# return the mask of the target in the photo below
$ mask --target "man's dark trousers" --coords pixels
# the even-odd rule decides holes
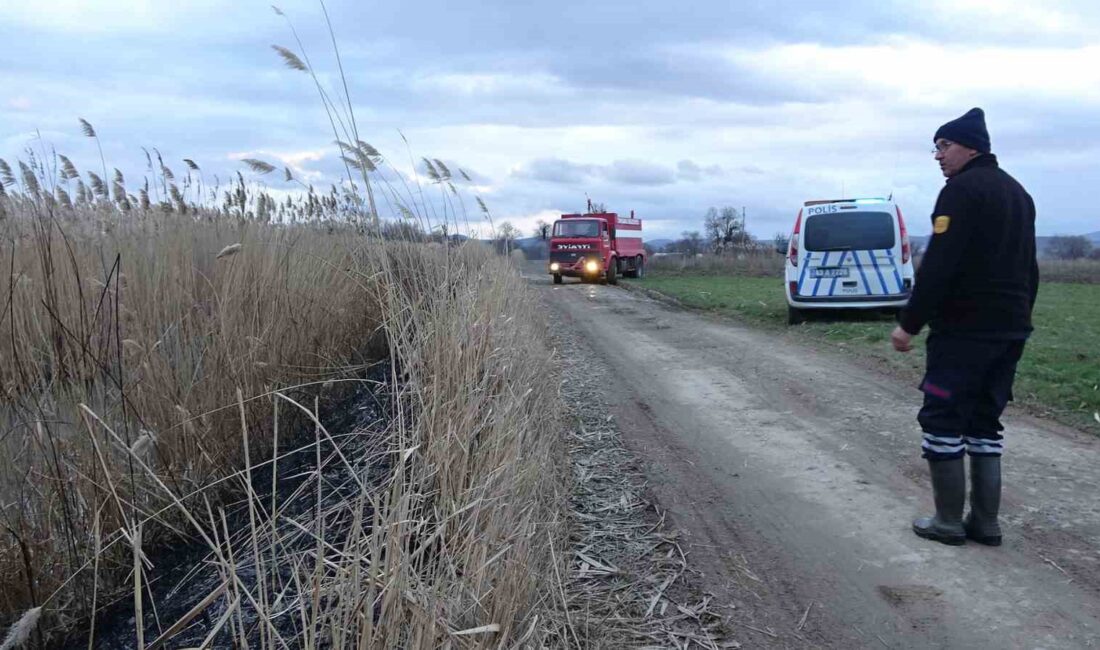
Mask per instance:
[[[933,332],[927,338],[927,372],[920,386],[924,394],[924,402],[917,418],[924,433],[923,457],[931,461],[957,459],[968,453],[972,456],[1000,456],[1003,450],[1000,417],[1007,403],[1012,400],[1012,388],[1017,364],[1022,354],[1026,338],[988,338]]]

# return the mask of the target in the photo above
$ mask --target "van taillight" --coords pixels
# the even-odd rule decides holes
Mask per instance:
[[[904,264],[909,262],[911,254],[910,242],[904,220],[899,207],[895,206],[898,218],[899,230],[902,243],[902,263]]]
[[[790,263],[794,266],[798,266],[798,251],[800,227],[801,225],[802,210],[800,208],[796,221],[790,242],[789,257]]]
[[[789,281],[789,292],[792,297],[798,295],[798,283],[794,281]]]

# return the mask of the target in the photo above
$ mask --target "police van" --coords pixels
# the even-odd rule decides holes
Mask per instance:
[[[900,309],[906,305],[912,289],[914,277],[910,243],[901,211],[891,200],[879,198],[806,201],[799,212],[786,247],[776,250],[785,254],[785,289],[788,305],[788,324],[804,322],[807,310],[844,309]]]

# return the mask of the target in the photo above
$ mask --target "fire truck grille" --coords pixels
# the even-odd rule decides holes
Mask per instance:
[[[598,251],[550,251],[550,261],[570,265],[575,264],[580,258],[588,258],[601,259]]]

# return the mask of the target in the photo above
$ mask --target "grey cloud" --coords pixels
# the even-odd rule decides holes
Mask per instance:
[[[750,104],[766,104],[797,100],[804,101],[823,99],[828,96],[822,92],[808,93],[805,89],[794,88],[784,81],[770,78],[766,72],[738,65],[712,54],[686,51],[663,51],[650,49],[607,52],[596,58],[569,56],[548,63],[552,71],[568,83],[579,87],[609,91],[631,91],[638,102],[652,101],[656,95],[693,97]]]
[[[579,164],[556,158],[541,158],[534,160],[513,172],[513,176],[530,180],[540,181],[563,184],[575,184],[582,183],[592,175],[595,170],[594,166]]]
[[[686,180],[692,181],[696,181],[702,178],[702,168],[692,161],[688,160],[682,160],[677,163],[677,170],[680,177]]]
[[[540,158],[531,161],[513,171],[512,176],[521,179],[559,184],[577,185],[599,179],[618,185],[645,186],[659,186],[674,183],[676,178],[672,170],[664,166],[640,160],[616,160],[607,165],[581,164],[557,158]]]
[[[702,167],[693,161],[684,159],[677,163],[677,174],[680,179],[694,182],[702,180],[704,176],[711,177],[719,177],[725,174],[723,168],[719,165],[710,165],[706,167]]]
[[[617,160],[603,170],[604,175],[613,182],[629,185],[639,185],[650,186],[667,185],[675,182],[675,176],[671,170],[663,166],[639,160]]]
[[[448,0],[426,0],[416,3],[384,3],[350,10],[341,7],[348,25],[369,24],[373,33],[406,35],[415,28],[422,53],[432,56],[488,51],[526,53],[539,49],[594,62],[618,52],[643,51],[668,43],[717,41],[753,45],[771,41],[847,43],[868,41],[890,35],[934,34],[938,42],[964,42],[972,44],[1046,39],[1050,43],[1065,44],[1065,35],[1046,35],[1027,25],[1001,26],[996,19],[947,22],[931,6],[903,1],[852,0],[842,3],[822,3],[811,0],[782,0],[775,2],[699,2],[687,4],[615,0],[593,3],[586,0],[559,0],[555,2],[518,4],[507,0],[483,0],[476,11]],[[1058,2],[1070,15],[1084,20],[1095,19],[1096,10],[1082,3]],[[470,34],[491,34],[490,38],[471,39]]]

